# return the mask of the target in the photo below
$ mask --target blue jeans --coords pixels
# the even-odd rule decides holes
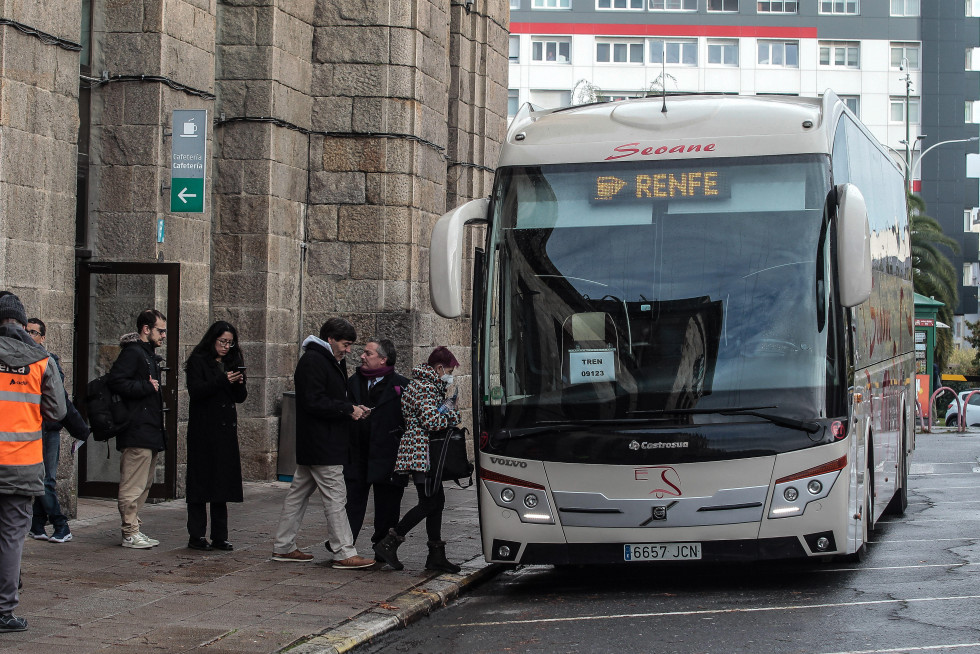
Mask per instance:
[[[68,522],[61,509],[56,490],[56,479],[60,455],[61,437],[59,431],[45,431],[42,438],[44,469],[44,496],[34,498],[31,531],[40,533],[49,520],[56,529],[63,526],[67,527]]]

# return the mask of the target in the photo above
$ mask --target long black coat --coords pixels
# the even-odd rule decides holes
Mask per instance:
[[[154,349],[149,343],[139,340],[124,344],[120,353],[110,370],[107,382],[110,390],[123,398],[129,413],[128,425],[125,432],[116,437],[116,449],[121,450],[128,447],[145,448],[157,452],[165,450],[166,440],[163,418],[163,404],[161,391],[155,390],[150,381],[150,376],[160,382],[160,370]]]
[[[212,357],[196,355],[189,358],[186,370],[187,390],[190,397],[187,445],[186,501],[194,503],[213,502],[243,502],[242,478],[238,437],[236,404],[244,402],[247,397],[246,383],[229,383],[222,364]]]
[[[345,477],[371,484],[389,482],[393,471],[400,440],[405,428],[400,399],[402,393],[410,381],[397,373],[390,374],[380,380],[368,392],[366,379],[359,374],[359,367],[358,372],[351,376],[348,383],[349,393],[354,403],[366,406],[372,409],[368,418],[355,422],[351,432],[351,445],[349,461],[344,470]]]
[[[328,349],[316,342],[308,340],[305,345],[305,351],[298,361],[294,376],[296,396],[296,459],[298,465],[345,465],[348,457],[350,427],[353,423],[351,416],[354,406],[348,396],[346,362],[339,362]]]

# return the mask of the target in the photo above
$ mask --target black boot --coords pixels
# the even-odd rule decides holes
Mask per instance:
[[[458,574],[461,570],[460,566],[453,564],[446,559],[445,550],[445,541],[428,541],[429,552],[425,564],[425,570],[434,570]]]
[[[382,560],[395,570],[402,570],[404,567],[397,557],[397,549],[405,539],[392,529],[390,529],[387,536],[377,543],[373,545],[373,549],[377,557]]]

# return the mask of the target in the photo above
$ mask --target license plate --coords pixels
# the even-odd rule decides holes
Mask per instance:
[[[630,562],[635,561],[680,560],[701,560],[701,543],[693,542],[684,542],[682,543],[662,543],[628,544],[624,545],[624,561]]]

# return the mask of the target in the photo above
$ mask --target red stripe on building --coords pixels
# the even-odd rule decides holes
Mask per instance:
[[[817,27],[801,27],[726,26],[688,25],[623,24],[569,23],[546,23],[512,22],[510,28],[511,34],[572,35],[625,36],[669,36],[737,38],[744,37],[777,38],[817,38]]]

